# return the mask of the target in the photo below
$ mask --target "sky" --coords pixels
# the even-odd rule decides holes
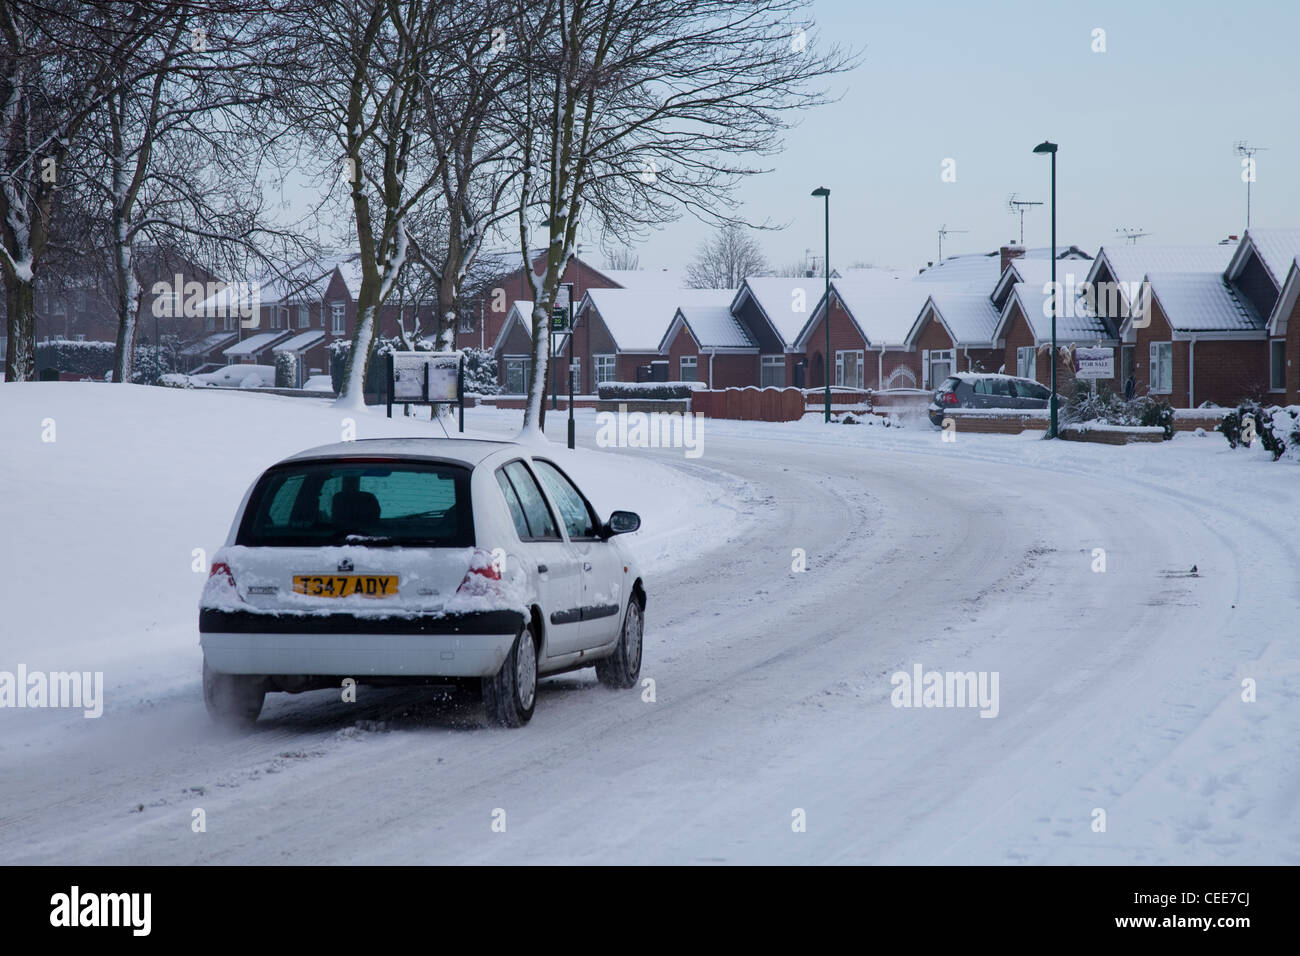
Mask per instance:
[[[830,187],[831,265],[836,269],[860,263],[915,271],[938,257],[938,231],[945,225],[944,255],[989,251],[1019,237],[1019,220],[1006,207],[1010,194],[1046,203],[1025,213],[1025,244],[1044,247],[1050,242],[1050,160],[1031,152],[1045,138],[1057,143],[1057,244],[1077,244],[1093,255],[1101,244],[1126,241],[1116,230],[1133,228],[1150,234],[1141,243],[1210,243],[1245,230],[1246,190],[1235,142],[1260,146],[1252,192],[1253,226],[1300,226],[1300,4],[1293,0],[1148,2],[880,2],[813,0],[818,34],[863,51],[861,65],[830,83],[840,101],[807,111],[767,173],[747,181],[739,192],[745,217],[785,225],[757,235],[772,265],[792,263],[823,249],[823,202],[808,195],[817,186]],[[641,269],[682,268],[711,228],[689,217],[666,225],[637,247]],[[583,255],[597,265],[604,260],[597,242],[588,242]],[[956,181],[943,182],[944,160],[951,160]],[[1105,52],[1094,52],[1096,29],[1104,30]]]

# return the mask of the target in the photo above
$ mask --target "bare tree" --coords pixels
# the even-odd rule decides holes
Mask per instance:
[[[854,58],[833,48],[819,54],[807,34],[807,0],[537,0],[520,6],[510,25],[525,80],[518,149],[520,176],[519,248],[533,287],[533,362],[523,434],[537,434],[543,426],[545,378],[548,364],[548,321],[564,271],[573,256],[580,223],[592,215],[604,234],[627,244],[646,228],[688,211],[715,222],[728,221],[735,185],[761,170],[753,159],[777,151],[788,116],[825,100],[810,84],[850,66]],[[545,238],[542,274],[534,272],[534,227],[540,224]]]
[[[137,50],[151,38],[166,30],[176,4],[144,0],[128,5],[101,0],[5,0],[0,5],[0,269],[5,285],[8,345],[5,370],[7,381],[23,381],[33,377],[35,360],[34,284],[49,242],[55,194],[71,148],[89,119],[130,75]]]
[[[69,180],[84,176],[93,205],[92,215],[104,221],[108,245],[112,249],[118,329],[113,371],[115,382],[131,382],[137,319],[142,291],[137,275],[137,246],[142,243],[188,253],[187,258],[230,267],[247,252],[258,253],[253,241],[273,231],[265,221],[260,178],[265,163],[274,159],[273,143],[250,130],[253,109],[265,95],[246,88],[242,78],[256,65],[251,58],[265,55],[276,29],[276,18],[242,10],[240,3],[210,0],[200,13],[180,4],[166,31],[144,42],[134,56],[127,77],[110,92],[86,126],[84,140],[68,170]]]
[[[687,288],[718,289],[736,289],[747,276],[762,274],[768,270],[767,261],[757,240],[738,223],[727,223],[710,238],[701,243],[692,262],[687,267],[685,281]]]
[[[623,246],[606,253],[606,264],[609,269],[624,271],[635,271],[640,268],[639,257],[631,247]]]
[[[438,157],[429,142],[430,132],[421,119],[425,86],[449,79],[440,69],[439,49],[456,38],[453,6],[443,3],[400,0],[323,0],[297,22],[297,31],[311,67],[282,78],[289,125],[322,158],[315,164],[324,181],[344,184],[360,253],[361,282],[357,300],[358,317],[346,363],[339,403],[345,406],[360,404],[382,307],[396,288],[410,251],[408,223],[440,184],[446,156]]]

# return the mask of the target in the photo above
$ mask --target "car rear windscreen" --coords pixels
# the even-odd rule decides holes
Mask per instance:
[[[335,461],[331,462],[304,462],[278,466],[265,473],[253,492],[236,538],[237,545],[300,547],[355,544],[369,546],[468,547],[475,542],[469,489],[470,470],[461,466],[438,463]]]

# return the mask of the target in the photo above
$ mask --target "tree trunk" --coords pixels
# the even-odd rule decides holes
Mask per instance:
[[[35,327],[34,282],[18,280],[11,274],[6,279],[7,333],[7,350],[5,362],[5,380],[9,382],[32,381],[35,377]]]
[[[532,319],[533,347],[532,376],[525,415],[524,432],[535,431],[544,434],[545,416],[545,397],[549,360],[549,327],[550,317],[544,303],[535,303]]]
[[[367,380],[370,358],[375,335],[376,318],[378,314],[378,288],[364,280],[358,295],[357,326],[345,364],[342,388],[337,404],[360,407],[365,405],[364,387]]]
[[[117,283],[118,326],[113,367],[113,381],[117,383],[131,383],[134,369],[134,350],[137,328],[140,293],[139,284],[134,272],[133,251],[128,241],[119,239],[115,251],[115,268]],[[125,222],[117,222],[117,235],[125,234]],[[160,350],[160,343],[154,342],[155,351]]]

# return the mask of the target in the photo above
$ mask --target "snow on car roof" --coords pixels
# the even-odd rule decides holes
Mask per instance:
[[[453,439],[429,437],[425,438],[390,438],[362,439],[319,446],[304,450],[282,459],[280,463],[326,458],[352,458],[377,456],[450,461],[473,465],[499,450],[516,445],[513,441],[458,438]]]

